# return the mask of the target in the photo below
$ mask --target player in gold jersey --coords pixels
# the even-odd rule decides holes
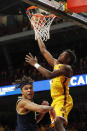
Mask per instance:
[[[73,74],[72,66],[76,59],[76,57],[74,53],[70,50],[66,50],[59,55],[58,59],[53,58],[53,57],[47,50],[42,40],[39,37],[38,41],[38,44],[41,52],[42,54],[50,65],[52,66],[54,70],[52,72],[46,69],[37,63],[37,58],[32,56],[32,55],[30,52],[28,56],[27,54],[25,60],[31,65],[35,67],[38,71],[46,77],[52,79],[51,82],[51,96],[53,101],[52,104],[53,109],[54,107],[55,113],[50,112],[51,120],[54,124],[55,128],[56,131],[65,131],[64,127],[65,126],[63,125],[68,123],[68,115],[71,110],[73,106],[73,102],[72,98],[69,93],[69,83],[70,79]]]

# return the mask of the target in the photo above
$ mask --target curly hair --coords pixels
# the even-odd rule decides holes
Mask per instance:
[[[72,67],[73,63],[74,65],[76,61],[76,56],[74,52],[69,49],[68,49],[63,52],[67,52],[69,55],[71,59],[70,63],[69,63]]]
[[[31,77],[24,76],[20,79],[14,80],[16,81],[11,84],[15,85],[16,90],[17,88],[21,88],[22,89],[24,85],[31,84],[33,84],[33,79],[32,81]]]

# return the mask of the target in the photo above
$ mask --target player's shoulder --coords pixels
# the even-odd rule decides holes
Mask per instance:
[[[24,106],[27,102],[27,100],[22,98],[18,100],[17,103],[18,106]]]
[[[72,67],[70,65],[64,64],[64,67],[70,70],[72,70]]]
[[[64,64],[64,66],[63,66],[66,71],[67,72],[68,72],[70,78],[73,74],[73,70],[71,66],[69,65]]]

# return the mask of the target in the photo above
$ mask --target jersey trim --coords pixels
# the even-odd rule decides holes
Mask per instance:
[[[65,84],[67,80],[66,76],[65,79],[63,83],[64,93],[64,105],[63,106],[65,107],[66,105],[66,97],[67,99],[66,92],[66,88]],[[62,115],[64,118],[65,113],[63,113]],[[64,108],[64,112],[66,112],[66,109]]]

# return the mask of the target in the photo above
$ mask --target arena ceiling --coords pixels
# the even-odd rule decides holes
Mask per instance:
[[[3,15],[14,15],[19,14],[20,10],[22,13],[22,14],[26,12],[25,11],[26,7],[30,6],[20,0],[14,0],[16,1],[12,0],[5,0],[7,1],[0,0],[0,14]]]

